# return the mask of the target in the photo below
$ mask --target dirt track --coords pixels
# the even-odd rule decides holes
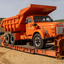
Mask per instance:
[[[0,64],[64,64],[64,59],[62,60],[57,59],[50,57],[39,55],[35,54],[31,54],[19,51],[6,48],[2,47],[0,47]]]

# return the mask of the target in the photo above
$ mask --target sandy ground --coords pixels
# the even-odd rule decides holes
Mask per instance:
[[[64,59],[62,60],[61,60],[51,57],[44,56],[35,54],[31,54],[19,51],[6,48],[2,47],[0,47],[0,64],[64,64]]]

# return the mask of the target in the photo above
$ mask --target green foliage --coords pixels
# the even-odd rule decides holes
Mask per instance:
[[[0,18],[0,22],[1,21],[6,18]]]
[[[58,20],[54,20],[54,22],[64,22],[64,19],[60,19]]]
[[[6,18],[0,18],[0,23],[1,25],[1,21]]]

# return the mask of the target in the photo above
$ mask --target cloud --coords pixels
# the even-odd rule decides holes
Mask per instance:
[[[25,8],[26,7],[30,6],[30,4],[34,4],[47,5],[57,6],[57,10],[51,13],[50,15],[54,20],[59,19],[64,19],[64,6],[63,8],[64,4],[64,0],[0,0],[0,17],[5,17],[5,18],[17,15],[21,9]]]

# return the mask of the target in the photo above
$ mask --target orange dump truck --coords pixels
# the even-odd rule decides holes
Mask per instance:
[[[33,41],[33,45],[37,48],[44,48],[45,47],[45,43],[54,41],[54,39],[56,35],[64,33],[64,25],[62,23],[58,22],[53,22],[53,21],[50,16],[47,15],[49,14],[53,11],[56,10],[56,6],[52,6],[40,5],[31,4],[30,6],[21,10],[18,15],[17,15],[13,17],[7,18],[3,20],[2,19],[1,27],[4,27],[5,31],[10,31],[11,33],[12,34],[7,33],[9,34],[6,34],[6,43],[8,44],[12,44],[13,46],[16,42],[17,41],[21,40],[24,41],[28,40]]]

